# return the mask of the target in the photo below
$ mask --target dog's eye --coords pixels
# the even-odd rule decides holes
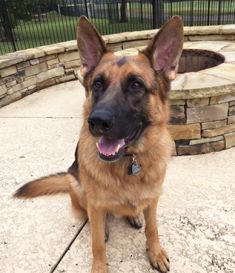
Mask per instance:
[[[142,88],[143,86],[143,84],[138,81],[134,81],[130,84],[130,88],[133,90],[138,90]]]
[[[93,86],[96,90],[100,90],[103,89],[103,82],[99,80],[95,80],[97,81],[94,81]]]

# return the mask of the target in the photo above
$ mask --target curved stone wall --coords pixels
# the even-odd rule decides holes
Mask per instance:
[[[218,52],[226,61],[217,66],[195,72],[179,74],[172,85],[172,91],[170,95],[171,103],[171,118],[169,128],[172,135],[175,141],[175,154],[181,155],[186,154],[197,154],[217,151],[235,146],[235,29],[235,25],[227,26],[185,27],[185,48],[190,50],[193,49],[200,49]],[[77,72],[80,65],[79,55],[78,55],[75,41],[61,43],[24,50],[0,56],[0,107],[6,105],[27,95],[46,87],[67,81],[73,80],[79,77]],[[135,54],[139,48],[144,47],[155,34],[156,30],[116,34],[104,36],[107,46],[119,54]],[[190,63],[187,56],[184,63]],[[194,57],[194,63],[198,59]]]

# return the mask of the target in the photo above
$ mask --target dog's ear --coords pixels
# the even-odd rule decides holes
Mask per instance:
[[[147,55],[150,59],[154,69],[157,72],[163,71],[168,79],[171,80],[175,79],[178,67],[179,60],[182,52],[184,38],[183,29],[183,23],[181,17],[175,16],[170,19],[159,31],[149,44],[146,49],[143,50],[143,53]]]
[[[85,16],[81,16],[78,21],[77,32],[77,43],[82,65],[83,66],[81,72],[82,76],[89,72],[97,65],[100,60],[102,56],[107,50],[105,43],[101,36],[94,27]]]

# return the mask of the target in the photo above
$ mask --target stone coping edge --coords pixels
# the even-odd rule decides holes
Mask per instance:
[[[21,50],[11,53],[0,55],[0,69],[26,61],[31,59],[45,56],[61,52],[73,51],[77,49],[76,40],[71,40],[73,41],[64,42],[32,48]],[[217,40],[219,36],[226,36],[221,38],[225,39],[235,39],[235,24],[233,25],[204,26],[184,27],[185,40],[191,41],[200,40],[200,37],[207,36],[211,36],[212,41],[214,35]],[[123,42],[128,42],[140,40],[149,40],[157,33],[158,29],[151,30],[137,31],[130,32],[126,32],[115,34],[107,35],[103,36],[105,41],[107,45],[111,47],[116,44],[117,45]],[[119,50],[118,46],[116,49]],[[209,39],[211,37],[206,37]],[[130,47],[132,46],[130,43]]]

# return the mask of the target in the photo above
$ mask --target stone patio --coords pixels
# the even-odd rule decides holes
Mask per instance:
[[[81,124],[82,103],[84,99],[84,90],[77,80],[52,87],[34,94],[0,109],[0,150],[1,154],[0,167],[0,272],[9,273],[42,273],[49,272],[69,244],[81,224],[71,214],[68,196],[43,197],[25,201],[12,199],[12,194],[20,185],[32,179],[52,173],[65,170],[71,163]],[[171,260],[171,273],[234,273],[235,252],[235,147],[221,152],[195,156],[174,157],[170,163],[159,208],[159,228],[161,241],[168,252]],[[110,219],[110,239],[107,245],[107,253],[110,273],[147,273],[155,272],[150,266],[146,256],[144,234],[143,228],[137,231],[132,229],[121,219]],[[61,273],[90,272],[91,262],[91,241],[89,231],[89,224],[87,224],[54,272]]]

